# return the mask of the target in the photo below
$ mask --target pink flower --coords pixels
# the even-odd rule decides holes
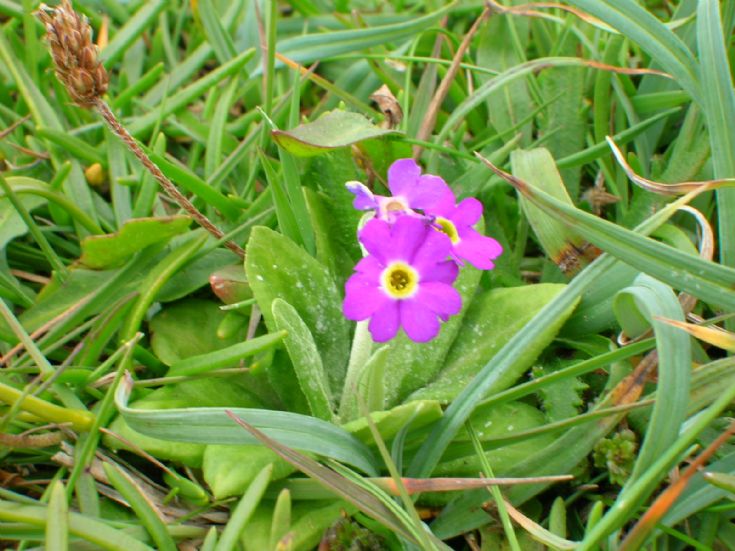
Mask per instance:
[[[395,221],[398,214],[407,214],[416,215],[415,209],[423,210],[431,207],[443,198],[446,193],[451,191],[446,182],[438,176],[430,175],[421,175],[421,169],[413,159],[406,158],[395,161],[388,170],[388,186],[392,196],[375,195],[365,186],[361,182],[352,181],[347,183],[345,187],[356,196],[352,206],[358,210],[376,210],[378,218],[391,222]]]
[[[438,334],[441,322],[460,311],[462,303],[459,293],[452,287],[463,260],[480,269],[494,269],[493,260],[502,253],[502,247],[496,240],[482,235],[472,227],[482,218],[482,204],[474,198],[467,198],[456,205],[454,193],[440,177],[431,175],[422,175],[420,167],[411,159],[402,159],[393,163],[388,171],[388,186],[393,196],[376,195],[360,182],[347,182],[347,187],[355,196],[353,206],[359,210],[375,210],[376,216],[365,225],[358,237],[368,254],[355,266],[355,272],[347,282],[343,311],[347,318],[356,321],[370,319],[368,327],[375,341],[384,342],[392,339],[402,327],[410,339],[417,342],[428,342]]]
[[[495,267],[493,262],[503,251],[502,246],[495,239],[482,235],[472,227],[482,218],[483,205],[476,198],[466,198],[456,205],[454,194],[449,190],[439,202],[425,211],[425,214],[433,218],[434,227],[449,237],[453,247],[453,255],[462,260],[468,261],[478,269],[490,270]]]
[[[355,267],[356,272],[347,281],[343,312],[348,319],[359,321],[370,318],[369,329],[375,342],[384,342],[393,338],[402,327],[410,339],[417,342],[425,342],[434,338],[440,330],[439,318],[444,321],[461,310],[461,297],[452,285],[458,274],[457,263],[448,259],[452,246],[448,236],[435,230],[422,219],[411,216],[399,216],[392,225],[378,218],[368,222],[360,232],[359,238],[368,253]]]

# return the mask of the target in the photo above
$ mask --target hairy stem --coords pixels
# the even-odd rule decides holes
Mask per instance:
[[[180,205],[194,220],[211,234],[218,239],[223,239],[224,233],[190,202],[151,160],[134,139],[119,121],[104,100],[97,97],[94,102],[94,106],[112,131],[128,148],[159,183],[166,193]],[[232,241],[225,241],[224,245],[241,258],[245,257],[244,249]]]

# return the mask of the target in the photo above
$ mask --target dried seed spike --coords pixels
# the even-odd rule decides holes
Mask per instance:
[[[82,108],[92,108],[96,100],[106,93],[108,86],[108,75],[98,58],[97,46],[92,42],[92,31],[87,18],[75,12],[69,0],[62,0],[59,6],[54,9],[42,3],[36,13],[48,32],[46,38],[50,48],[58,78],[68,91],[74,102]]]
[[[107,72],[97,56],[97,48],[92,41],[92,31],[87,19],[74,11],[69,0],[61,0],[60,5],[53,9],[42,3],[36,13],[47,30],[47,38],[58,77],[76,104],[84,108],[95,108],[115,135],[123,142],[160,184],[167,193],[203,227],[217,239],[225,238],[223,232],[218,228],[187,199],[150,159],[116,117],[102,97],[107,90],[109,80]],[[223,244],[243,259],[246,252],[237,244],[228,240]]]

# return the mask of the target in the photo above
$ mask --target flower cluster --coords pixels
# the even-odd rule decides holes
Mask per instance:
[[[347,281],[343,312],[348,319],[356,321],[370,319],[368,327],[375,341],[384,342],[393,338],[402,327],[410,339],[417,342],[428,342],[438,334],[441,322],[462,310],[461,296],[452,285],[465,261],[480,269],[491,270],[494,266],[493,260],[503,252],[499,242],[478,232],[472,227],[482,216],[482,204],[475,198],[466,198],[458,203],[450,187],[440,177],[421,173],[420,167],[411,159],[401,159],[392,164],[388,171],[388,186],[392,196],[375,195],[360,182],[349,182],[345,185],[355,196],[353,205],[357,210],[375,211],[375,216],[359,230],[358,238],[367,254],[355,267],[355,272]]]

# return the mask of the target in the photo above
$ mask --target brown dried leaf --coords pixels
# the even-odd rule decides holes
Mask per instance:
[[[387,85],[383,84],[380,88],[370,95],[370,99],[374,101],[385,117],[384,123],[380,125],[391,129],[396,128],[401,122],[404,116],[400,104]]]

